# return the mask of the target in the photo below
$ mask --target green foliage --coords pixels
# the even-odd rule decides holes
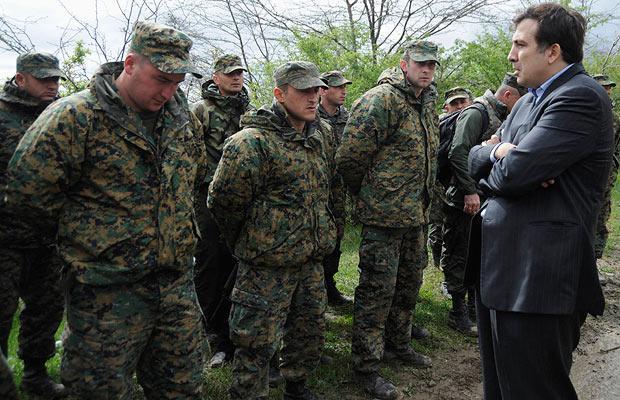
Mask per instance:
[[[89,81],[86,72],[86,61],[91,52],[85,45],[83,41],[77,41],[72,53],[63,61],[62,68],[68,78],[63,83],[60,95],[63,97],[67,96],[85,89],[88,85]]]
[[[511,47],[511,35],[505,30],[497,29],[493,31],[488,31],[478,35],[474,41],[468,42],[457,40],[452,48],[442,51],[441,57],[442,63],[436,74],[440,96],[447,90],[455,86],[462,86],[469,89],[476,96],[483,94],[486,89],[496,89],[501,82],[506,72],[511,72],[513,69],[507,57]]]

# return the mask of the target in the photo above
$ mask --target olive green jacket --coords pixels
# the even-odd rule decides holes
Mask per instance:
[[[134,282],[149,274],[163,270],[174,270],[183,273],[192,271],[194,248],[198,234],[194,214],[194,201],[196,188],[204,179],[205,149],[200,133],[200,123],[189,111],[187,101],[180,90],[165,104],[159,115],[154,132],[156,143],[149,136],[138,115],[124,104],[113,81],[122,70],[122,63],[109,63],[101,66],[92,79],[88,89],[57,101],[45,110],[25,134],[9,164],[9,180],[7,188],[7,205],[21,215],[32,216],[52,227],[57,224],[59,252],[77,281],[87,284],[100,285]]]

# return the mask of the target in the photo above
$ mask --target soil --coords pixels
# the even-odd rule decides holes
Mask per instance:
[[[606,308],[603,316],[596,318],[589,316],[582,327],[580,344],[573,355],[572,379],[580,399],[595,400],[620,400],[620,249],[616,249],[612,254],[601,260],[599,266],[603,267],[604,275],[608,282],[603,286],[606,302]],[[468,344],[465,348],[454,349],[449,352],[436,353],[433,358],[433,368],[426,370],[411,369],[400,372],[397,379],[406,399],[421,400],[425,399],[450,400],[473,400],[482,398],[481,367],[477,344]],[[402,384],[409,381],[407,386]]]

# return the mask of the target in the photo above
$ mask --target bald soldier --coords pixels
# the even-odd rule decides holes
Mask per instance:
[[[3,202],[7,180],[7,166],[14,151],[25,132],[46,107],[57,98],[60,78],[66,77],[59,67],[59,60],[51,54],[34,52],[20,55],[17,59],[15,76],[6,82],[0,96],[0,289],[0,348],[8,358],[8,341],[14,314],[18,308],[19,297],[24,302],[24,308],[20,314],[20,326],[18,355],[24,362],[24,370],[21,387],[24,392],[49,398],[62,398],[66,393],[64,386],[51,380],[45,366],[46,361],[55,355],[54,335],[62,319],[64,307],[64,300],[60,286],[61,264],[56,253],[54,231],[44,235],[31,230],[19,216],[8,210]]]
[[[189,110],[186,98],[178,88],[188,72],[201,77],[190,61],[191,38],[176,29],[155,23],[138,22],[134,29],[130,47],[124,61],[103,64],[95,74],[86,90],[62,99],[47,108],[26,133],[9,164],[7,204],[16,214],[33,219],[39,231],[50,232],[57,228],[59,252],[66,266],[67,325],[63,337],[64,352],[61,367],[61,379],[75,397],[82,399],[131,399],[134,372],[148,399],[195,399],[201,397],[204,335],[202,316],[197,302],[193,279],[193,258],[198,231],[194,211],[196,189],[204,179],[205,150],[200,131],[200,124]]]

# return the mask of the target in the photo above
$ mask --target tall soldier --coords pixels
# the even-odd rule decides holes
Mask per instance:
[[[274,73],[275,87],[273,104],[248,113],[241,119],[242,130],[228,139],[209,190],[208,205],[234,255],[239,259],[237,279],[231,297],[233,305],[230,315],[230,336],[236,347],[233,363],[233,379],[229,394],[232,399],[268,399],[268,369],[269,361],[283,339],[281,372],[286,381],[284,399],[317,399],[305,386],[308,376],[318,362],[324,340],[324,316],[326,301],[322,261],[333,250],[336,239],[336,227],[328,206],[330,183],[336,173],[332,158],[335,144],[329,125],[317,117],[319,88],[328,86],[320,79],[318,69],[314,64],[302,61],[291,61],[277,68]]]
[[[443,236],[443,246],[441,260],[441,266],[444,272],[447,284],[447,288],[452,300],[452,308],[448,317],[448,326],[469,336],[477,336],[477,331],[472,324],[465,299],[468,289],[463,283],[469,231],[472,217],[479,209],[481,201],[477,183],[469,176],[467,161],[469,153],[472,147],[489,139],[496,133],[518,99],[528,92],[526,88],[518,84],[515,75],[508,73],[496,91],[487,90],[482,96],[475,99],[473,105],[461,111],[456,120],[454,135],[448,155],[452,174],[446,194],[446,207],[444,207]],[[470,289],[468,299],[471,305],[468,309],[475,310],[475,294]]]
[[[427,260],[426,245],[426,226],[436,171],[436,153],[439,141],[436,107],[437,92],[431,84],[437,63],[437,45],[427,41],[414,41],[406,45],[399,67],[388,69],[380,75],[377,86],[369,90],[354,104],[336,159],[339,171],[348,187],[357,198],[357,215],[363,226],[360,250],[360,281],[355,293],[352,353],[355,375],[368,393],[380,399],[393,399],[399,396],[398,389],[378,374],[382,355],[387,359],[397,359],[415,367],[430,367],[430,358],[417,353],[410,347],[412,316]]]
[[[617,178],[620,164],[620,118],[617,113],[613,113],[614,131],[614,146],[613,161],[608,182],[603,197],[603,201],[597,222],[595,240],[595,252],[597,260],[602,258],[609,232],[606,225],[611,213],[611,205],[612,191]],[[598,74],[593,77],[606,91],[611,99],[612,89],[617,85],[614,81],[609,79],[607,75]],[[606,282],[605,277],[599,274],[599,278],[602,284]]]
[[[344,77],[341,71],[336,70],[323,73],[321,77],[327,84],[329,88],[319,90],[321,95],[318,110],[319,116],[330,123],[337,145],[339,145],[349,114],[344,105],[346,98],[347,88],[352,82]],[[340,185],[332,185],[330,199],[330,207],[335,217],[338,235],[334,251],[323,260],[328,303],[332,305],[343,305],[352,300],[342,295],[336,286],[334,276],[338,271],[341,253],[340,244],[344,234],[345,222],[345,192]],[[337,179],[342,179],[338,175]]]
[[[61,378],[72,394],[81,399],[129,399],[134,372],[148,399],[195,399],[201,395],[204,335],[204,327],[193,284],[193,258],[198,231],[194,213],[195,191],[204,178],[205,153],[199,123],[190,111],[183,93],[177,89],[188,72],[200,77],[190,60],[191,39],[179,30],[153,23],[137,22],[125,62],[104,63],[93,77],[88,89],[58,101],[46,109],[25,134],[9,164],[7,205],[23,216],[34,218],[47,233],[58,229],[59,252],[66,266],[67,325],[65,330]]]
[[[246,70],[238,56],[229,53],[216,59],[213,69],[212,79],[204,83],[202,87],[203,100],[193,104],[191,108],[202,124],[202,130],[207,152],[207,177],[205,183],[201,186],[197,200],[196,211],[202,238],[197,249],[195,282],[199,302],[207,320],[208,329],[212,332],[215,339],[212,344],[214,354],[209,363],[212,368],[220,367],[224,362],[231,360],[234,353],[234,347],[229,338],[228,319],[231,304],[228,298],[227,281],[234,282],[235,262],[231,253],[220,236],[220,232],[206,205],[208,187],[221,157],[224,141],[238,131],[241,116],[249,109],[253,108],[250,104],[248,93],[244,86],[244,74]]]
[[[55,354],[54,335],[62,319],[64,307],[64,300],[60,287],[61,263],[56,254],[54,233],[43,235],[32,232],[25,223],[1,203],[0,208],[0,302],[3,306],[0,311],[0,347],[8,358],[8,341],[14,314],[18,307],[18,298],[22,298],[25,307],[20,315],[19,356],[24,360],[24,371],[21,390],[28,393],[55,398],[62,397],[66,391],[63,385],[53,382],[48,375],[44,363]],[[7,166],[14,151],[27,129],[47,106],[57,98],[60,78],[66,77],[59,67],[59,60],[52,55],[45,53],[28,53],[18,56],[15,77],[6,82],[0,97],[0,201],[4,201],[4,192],[7,181]]]

